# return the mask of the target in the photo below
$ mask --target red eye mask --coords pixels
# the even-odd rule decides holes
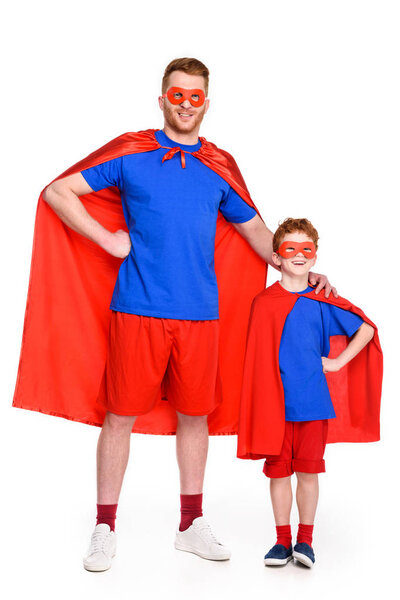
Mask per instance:
[[[279,248],[277,252],[282,258],[290,258],[296,256],[300,251],[308,260],[314,257],[316,253],[316,249],[313,242],[295,242],[290,240],[282,243]]]
[[[190,104],[195,107],[199,107],[203,105],[205,101],[205,95],[202,89],[186,89],[179,87],[171,87],[162,97],[167,97],[170,102],[175,105],[178,105],[182,103],[186,100],[189,100]]]

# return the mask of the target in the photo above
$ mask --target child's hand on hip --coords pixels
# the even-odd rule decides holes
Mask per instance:
[[[338,359],[330,359],[326,357],[321,358],[322,362],[323,370],[324,373],[331,372],[336,372],[338,371],[343,367]]]

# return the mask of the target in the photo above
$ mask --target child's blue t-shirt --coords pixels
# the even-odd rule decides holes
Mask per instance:
[[[82,171],[82,175],[93,190],[97,191],[110,186],[117,186],[120,191],[123,210],[132,245],[130,253],[121,264],[111,302],[110,308],[116,311],[155,317],[194,320],[218,319],[218,291],[214,265],[216,223],[219,209],[228,221],[235,223],[245,222],[256,216],[256,211],[237,194],[223,178],[190,154],[185,154],[186,168],[182,168],[180,152],[162,163],[162,159],[170,147],[178,147],[192,153],[201,147],[201,141],[194,145],[183,145],[169,139],[162,130],[155,132],[157,141],[168,148],[161,148],[148,152],[125,155]]]
[[[328,356],[330,349],[330,336],[337,335],[344,335],[351,337],[358,329],[363,321],[358,315],[327,303],[307,298],[299,297],[287,317],[282,334],[279,353],[279,362],[285,400],[285,420],[290,421],[307,421],[334,418],[335,414],[322,364],[321,357]],[[304,294],[314,289],[310,286],[306,290],[297,293]]]

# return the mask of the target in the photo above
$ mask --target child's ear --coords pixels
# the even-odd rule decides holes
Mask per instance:
[[[317,254],[315,254],[313,258],[311,260],[312,264],[311,265],[312,268],[314,266],[317,260]]]
[[[282,263],[281,258],[276,252],[273,252],[272,255],[272,259],[275,265],[280,266],[281,266]]]

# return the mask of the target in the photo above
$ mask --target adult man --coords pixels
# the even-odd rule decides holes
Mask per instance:
[[[112,256],[124,259],[119,271],[111,303],[112,313],[105,374],[99,399],[105,408],[106,414],[98,444],[98,508],[97,523],[84,565],[87,570],[98,571],[109,568],[115,551],[115,518],[118,499],[128,458],[130,434],[138,416],[145,415],[154,408],[161,381],[165,384],[165,393],[177,416],[177,453],[181,485],[181,521],[176,538],[176,547],[209,559],[224,560],[230,557],[230,551],[217,541],[202,514],[202,489],[208,444],[207,415],[212,414],[218,403],[215,391],[218,384],[218,292],[214,269],[214,240],[218,209],[266,263],[272,264],[272,235],[255,211],[220,173],[224,173],[224,165],[208,168],[207,162],[214,152],[198,135],[202,120],[208,109],[208,69],[196,59],[177,59],[166,67],[159,104],[164,114],[164,131],[144,132],[142,152],[135,150],[59,179],[46,188],[43,197],[64,223],[102,248]],[[113,233],[89,214],[79,198],[109,187],[118,187],[129,233],[121,229]],[[324,276],[313,277],[319,280],[319,290],[327,282]]]

